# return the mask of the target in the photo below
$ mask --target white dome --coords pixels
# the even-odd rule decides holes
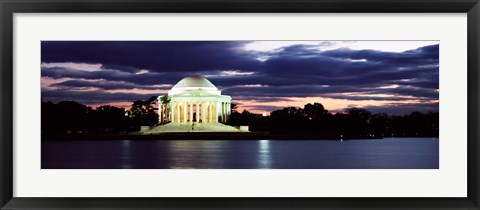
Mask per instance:
[[[208,80],[202,77],[194,76],[192,77],[186,77],[179,81],[173,88],[174,89],[194,89],[192,88],[199,89],[216,89],[216,87]]]
[[[199,95],[220,95],[221,93],[210,81],[202,77],[194,76],[192,77],[186,77],[181,80],[175,85],[173,87],[168,93],[170,95],[186,94],[189,95],[194,94]]]

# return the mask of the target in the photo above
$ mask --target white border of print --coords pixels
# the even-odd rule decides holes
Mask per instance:
[[[14,17],[14,197],[235,197],[466,197],[467,187],[467,40],[467,14],[250,14],[26,14],[16,13]],[[222,170],[40,170],[40,40],[440,40],[440,169],[432,170]]]

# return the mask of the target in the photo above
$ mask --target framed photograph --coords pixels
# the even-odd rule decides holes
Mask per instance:
[[[354,209],[361,208],[404,209],[478,209],[478,156],[479,1],[341,1],[337,2],[319,1],[148,1],[1,1],[2,14],[1,153],[1,209],[51,209],[56,208],[117,209],[271,209],[276,208],[299,209]]]

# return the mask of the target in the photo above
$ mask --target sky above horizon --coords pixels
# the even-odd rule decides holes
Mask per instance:
[[[245,109],[257,113],[267,113],[290,106],[301,107],[308,103],[322,103],[326,109],[332,112],[341,112],[351,107],[364,108],[374,113],[384,112],[388,114],[407,114],[413,111],[427,112],[432,111],[437,112],[439,108],[439,41],[434,41],[41,41],[41,92],[42,100],[55,102],[71,100],[94,107],[107,104],[127,108],[131,106],[132,101],[165,94],[181,79],[188,76],[202,76],[208,79],[224,94],[232,96],[232,102],[239,105],[238,111]]]

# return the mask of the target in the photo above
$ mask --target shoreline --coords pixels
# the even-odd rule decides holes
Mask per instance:
[[[171,133],[151,134],[145,135],[136,133],[128,134],[96,134],[92,135],[88,134],[73,134],[67,135],[45,136],[40,137],[42,141],[47,140],[266,140],[331,140],[339,141],[342,140],[360,140],[383,139],[383,136],[354,136],[341,138],[339,137],[314,134],[276,134],[256,132],[240,133],[202,132],[197,133]],[[411,137],[437,138],[439,137],[425,136],[393,136],[394,138]]]

